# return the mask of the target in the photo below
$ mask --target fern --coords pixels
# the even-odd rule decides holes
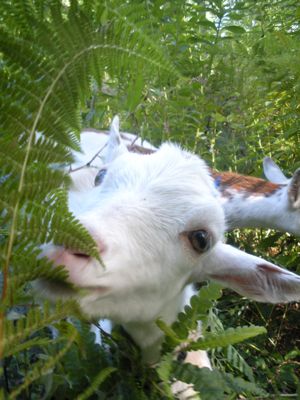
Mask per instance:
[[[220,285],[215,283],[211,283],[208,285],[202,287],[197,295],[193,296],[190,300],[190,305],[185,306],[184,311],[178,315],[178,322],[175,322],[173,326],[174,331],[183,338],[187,337],[189,331],[197,329],[198,322],[200,319],[203,325],[203,329],[205,329],[208,321],[209,311],[213,305],[216,300],[221,297],[222,294]]]
[[[46,326],[53,324],[57,321],[64,318],[73,313],[77,310],[72,303],[57,303],[55,310],[51,309],[50,308],[48,303],[44,303],[42,309],[36,308],[31,308],[25,318],[21,318],[16,321],[12,320],[5,320],[5,336],[3,344],[4,357],[18,352],[18,346],[25,346],[24,340],[29,336]]]
[[[209,285],[202,287],[198,294],[192,297],[190,301],[190,305],[186,305],[183,312],[179,313],[178,316],[177,321],[173,323],[172,327],[165,324],[162,320],[158,320],[157,324],[161,330],[166,334],[166,343],[168,350],[173,349],[178,345],[182,343],[187,343],[192,340],[188,339],[188,338],[191,331],[199,331],[199,321],[201,321],[202,331],[205,331],[208,320],[210,310],[214,303],[221,295],[221,285],[214,283],[210,283]]]
[[[89,398],[96,390],[110,375],[116,371],[116,368],[107,368],[105,369],[100,371],[99,373],[89,387],[81,394],[75,399],[77,400],[84,400]]]
[[[225,373],[215,370],[212,371],[206,368],[200,369],[190,364],[186,365],[174,363],[174,377],[179,380],[193,384],[195,389],[199,392],[201,399],[206,400],[221,399],[227,399],[229,394],[239,394],[256,395],[262,397],[267,397],[266,393],[255,384],[244,380],[241,378],[234,378],[231,374]]]
[[[205,333],[203,338],[198,339],[196,342],[191,343],[187,345],[187,350],[210,349],[217,347],[225,347],[234,344],[263,333],[266,333],[266,329],[263,327],[252,326],[248,327],[230,328],[221,333]]]
[[[178,320],[170,327],[161,320],[157,320],[157,324],[166,336],[164,348],[165,355],[159,365],[157,369],[159,375],[162,380],[166,393],[170,394],[170,389],[169,382],[174,378],[189,383],[193,383],[194,387],[200,393],[200,398],[209,400],[217,398],[220,399],[226,398],[226,393],[237,393],[235,394],[247,393],[263,395],[263,391],[257,388],[253,382],[253,378],[252,374],[248,373],[248,378],[250,375],[250,382],[246,381],[241,378],[237,379],[231,375],[217,371],[211,371],[204,368],[200,369],[189,364],[183,364],[173,363],[169,352],[176,348],[182,351],[207,350],[218,349],[222,347],[231,348],[230,346],[234,344],[266,332],[265,328],[256,326],[232,328],[207,333],[206,329],[214,302],[220,295],[220,286],[216,284],[211,284],[208,286],[202,287],[198,295],[191,298],[191,305],[185,307],[185,312],[178,315]],[[198,330],[198,324],[197,322],[200,317],[203,322],[202,336],[196,340],[189,336],[190,329]]]
[[[63,348],[54,356],[50,356],[45,362],[42,360],[36,363],[33,369],[25,376],[24,381],[20,386],[11,392],[8,398],[11,399],[16,399],[20,393],[21,393],[35,381],[45,374],[49,374],[53,368],[69,349],[78,336],[78,331],[71,325],[69,325],[69,332],[64,332],[67,333],[65,337],[67,341]]]
[[[170,383],[172,376],[172,367],[173,355],[174,354],[170,353],[162,357],[156,370],[159,377],[162,383],[166,396],[171,399],[173,395],[170,385]]]
[[[192,383],[194,387],[200,394],[202,400],[209,400],[216,399],[220,400],[225,399],[225,392],[224,394],[226,388],[225,383],[218,371],[211,371],[206,368],[200,369],[190,364],[186,365],[174,363],[174,377],[177,379],[187,383]]]

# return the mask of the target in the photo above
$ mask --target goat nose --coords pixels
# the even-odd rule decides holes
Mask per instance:
[[[76,250],[69,250],[71,249],[67,250],[74,256],[78,257],[82,259],[89,259],[90,257],[89,255],[84,253],[84,252]]]
[[[79,258],[88,260],[91,257],[83,251],[76,249],[68,249],[68,252],[74,256],[75,256]],[[98,249],[100,256],[105,252],[107,247],[106,246],[102,240],[101,241],[96,239],[94,239]]]
[[[95,216],[88,215],[83,217],[79,218],[79,220],[84,227],[89,233],[90,235],[93,239],[97,246],[100,256],[107,250],[107,245],[106,243],[103,239],[104,234],[100,231],[93,221],[93,217],[95,220]],[[79,257],[80,256],[85,253],[80,251],[76,251],[73,253],[77,253]]]

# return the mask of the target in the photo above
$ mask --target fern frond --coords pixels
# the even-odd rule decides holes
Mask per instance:
[[[35,252],[29,253],[23,250],[23,246],[22,248],[14,252],[12,261],[14,266],[14,275],[10,278],[10,282],[12,294],[17,292],[17,290],[23,287],[26,283],[38,279],[43,279],[48,280],[54,282],[63,282],[67,287],[66,278],[68,277],[68,273],[63,266],[58,266],[54,267],[51,262],[44,258],[35,258]]]
[[[245,375],[250,382],[254,382],[254,377],[253,372],[251,368],[246,361],[238,351],[236,348],[231,345],[229,345],[225,351],[226,357],[229,363],[243,374]]]
[[[29,201],[32,199],[36,202],[42,201],[51,191],[55,187],[66,187],[70,181],[69,177],[58,170],[50,169],[44,165],[40,163],[38,169],[36,166],[28,167],[26,173],[26,178],[23,187],[22,195],[22,199]]]
[[[219,333],[205,333],[204,336],[199,339],[195,342],[188,344],[186,350],[203,350],[210,349],[218,347],[225,347],[242,341],[261,334],[266,333],[266,329],[264,327],[252,326],[246,327],[231,328]]]
[[[27,201],[24,215],[19,215],[18,224],[20,229],[17,233],[17,236],[21,241],[23,232],[26,232],[27,240],[31,240],[37,243],[44,243],[52,241],[56,244],[64,245],[68,248],[79,249],[85,252],[91,256],[99,260],[99,254],[97,246],[87,230],[78,222],[72,213],[68,210],[67,203],[67,195],[66,191],[62,189],[58,189],[49,194],[43,203],[36,203],[32,201]],[[52,210],[56,211],[55,215]]]
[[[245,379],[238,377],[234,377],[232,374],[221,372],[220,373],[227,385],[229,389],[236,393],[245,393],[249,395],[252,394],[250,395],[260,396],[260,398],[269,398],[269,394],[267,393],[255,383],[246,381]]]
[[[203,329],[205,329],[205,326],[208,316],[209,309],[213,306],[214,302],[222,295],[221,286],[215,283],[210,283],[210,284],[201,288],[198,294],[192,297],[190,301],[190,305],[185,306],[184,311],[185,312],[179,313],[177,321],[172,325],[174,332],[182,339],[187,339],[189,331],[197,329],[197,321],[201,320],[203,325]]]
[[[24,378],[24,382],[9,394],[8,399],[16,399],[19,395],[21,393],[27,388],[36,380],[42,376],[51,372],[53,368],[58,362],[69,350],[72,345],[76,340],[78,336],[78,331],[71,325],[69,325],[69,330],[68,335],[64,336],[67,340],[64,347],[54,356],[49,356],[48,360],[45,363],[44,360],[38,361],[32,369]]]
[[[214,361],[216,366],[221,368],[224,367],[224,363],[226,364],[227,359],[228,363],[242,373],[250,382],[254,382],[253,372],[251,368],[246,361],[238,351],[236,348],[230,345],[224,349],[220,348],[216,348],[211,352],[212,358]],[[220,319],[211,308],[209,315],[209,325],[212,332],[219,333],[224,332],[224,328],[222,323]],[[217,357],[218,353],[221,353],[221,357]],[[224,361],[224,352],[226,358]]]
[[[31,151],[29,159],[29,163],[38,162],[46,165],[50,163],[53,164],[57,164],[68,165],[73,161],[71,153],[68,147],[66,147],[63,145],[58,145],[58,143],[48,138],[42,136],[36,139]],[[74,137],[74,146],[71,147],[75,148],[76,140]]]
[[[171,376],[172,372],[173,355],[174,354],[171,353],[167,354],[162,357],[156,370],[160,379],[161,379],[162,383],[165,393],[170,399],[173,398],[173,394],[170,385]]]
[[[101,385],[110,375],[114,373],[117,369],[112,367],[108,367],[100,371],[99,373],[94,379],[86,390],[75,399],[78,400],[84,400],[89,398]]]
[[[39,346],[46,347],[46,346],[54,343],[52,338],[48,338],[44,337],[46,338],[35,338],[27,340],[21,343],[14,343],[14,347],[6,348],[5,351],[5,357],[9,357],[14,355],[25,350],[27,350],[33,347]]]
[[[6,320],[4,325],[5,337],[3,341],[4,355],[10,354],[14,346],[19,346],[21,342],[25,341],[27,338],[35,332],[64,318],[73,313],[77,309],[73,302],[57,303],[54,309],[50,308],[49,304],[45,302],[42,309],[35,307],[29,310],[26,318],[21,318],[16,321]]]
[[[229,394],[240,394],[255,395],[265,397],[266,393],[254,383],[245,380],[241,378],[235,378],[230,374],[221,372],[217,370],[210,370],[206,368],[199,368],[190,364],[180,364],[174,362],[174,377],[179,380],[193,384],[195,390],[197,390],[203,400],[227,399]]]
[[[164,322],[163,320],[159,319],[156,322],[157,325],[165,335],[168,340],[168,344],[170,345],[171,344],[173,348],[180,344],[181,343],[183,339],[178,336],[174,329]]]
[[[226,386],[224,381],[219,371],[215,370],[212,371],[207,368],[199,368],[191,364],[182,364],[174,362],[173,365],[173,375],[175,379],[188,383],[193,384],[194,388],[200,395],[202,400],[225,400],[225,396]]]

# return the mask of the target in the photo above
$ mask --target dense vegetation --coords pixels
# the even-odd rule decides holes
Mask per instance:
[[[0,194],[0,255],[1,259],[0,352],[1,365],[0,398],[18,399],[153,399],[172,398],[169,382],[174,377],[194,383],[202,399],[233,399],[242,394],[247,398],[280,398],[285,395],[295,398],[300,395],[300,328],[299,307],[295,304],[273,306],[251,302],[227,290],[221,299],[219,289],[212,285],[201,289],[200,295],[170,331],[161,323],[168,336],[161,363],[152,369],[140,363],[138,350],[124,333],[117,328],[111,336],[102,332],[103,346],[96,345],[88,326],[73,303],[57,304],[54,309],[44,302],[36,303],[29,283],[37,277],[64,279],[66,274],[59,268],[52,269],[46,260],[38,258],[38,245],[52,240],[79,248],[95,256],[95,248],[88,234],[67,211],[64,188],[69,183],[62,170],[49,166],[69,164],[71,149],[77,148],[81,127],[107,128],[113,114],[120,114],[123,130],[137,133],[156,145],[165,140],[176,141],[199,154],[213,167],[260,176],[264,155],[272,156],[289,175],[300,165],[300,6],[298,0],[169,0],[112,0],[108,1],[70,0],[1,0],[0,5]],[[229,241],[253,253],[261,254],[300,274],[299,240],[289,235],[266,231],[239,231],[228,234]],[[184,325],[193,328],[198,315],[204,319],[209,346],[216,371],[199,370],[172,361],[172,349],[188,335]],[[249,323],[266,327],[269,332],[236,346],[235,342],[261,331],[236,328]],[[59,335],[52,335],[54,326]]]

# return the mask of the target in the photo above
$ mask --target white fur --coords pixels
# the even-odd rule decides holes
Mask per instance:
[[[109,161],[106,156],[108,151],[107,147],[109,135],[109,131],[98,131],[86,129],[82,131],[80,138],[81,152],[73,152],[74,162],[71,166],[71,170],[70,175],[73,181],[72,190],[81,191],[94,187],[94,180],[97,173],[100,168],[103,167],[105,161]],[[146,149],[155,150],[157,149],[147,141],[131,133],[123,132],[120,135],[122,140],[123,146],[130,146],[133,144],[142,146]],[[91,160],[92,160],[91,164],[87,165]]]
[[[75,249],[67,249],[51,246],[44,253],[57,264],[65,264],[71,282],[84,290],[76,297],[84,313],[91,317],[108,318],[122,325],[142,349],[145,360],[152,362],[157,360],[163,335],[154,322],[160,318],[171,325],[191,292],[189,283],[212,278],[241,293],[258,300],[275,302],[296,300],[300,298],[300,278],[261,259],[249,255],[222,243],[225,228],[223,211],[218,194],[206,165],[201,159],[171,144],[165,144],[156,152],[150,155],[129,153],[118,136],[118,126],[115,120],[103,161],[107,168],[107,175],[101,185],[82,192],[70,191],[69,207],[90,232],[98,245],[105,268],[97,260],[78,254]],[[196,252],[188,241],[187,231],[204,230],[208,232],[211,240],[211,248],[203,254]],[[57,292],[57,297],[66,297],[68,293]]]
[[[289,183],[290,180],[284,175],[282,171],[276,163],[269,157],[265,157],[263,161],[263,169],[265,177],[271,182],[278,184],[285,184]]]

